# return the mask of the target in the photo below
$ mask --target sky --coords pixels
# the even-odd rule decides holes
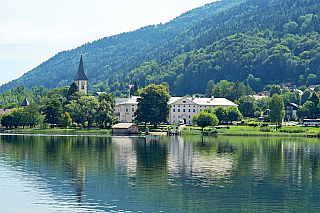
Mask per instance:
[[[216,0],[114,0],[16,0],[0,0],[1,5],[0,10],[1,17],[0,22],[0,85],[20,77],[24,73],[29,71],[43,62],[47,60],[59,52],[66,50],[73,49],[83,44],[97,40],[101,38],[135,30],[148,25],[154,25],[168,22],[181,14],[197,7],[203,6]]]

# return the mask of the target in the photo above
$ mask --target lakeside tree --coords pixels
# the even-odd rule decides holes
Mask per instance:
[[[274,94],[278,94],[281,95],[281,89],[280,85],[276,85],[274,83],[271,87],[270,92],[270,97],[273,97]]]
[[[38,125],[41,119],[40,109],[37,103],[31,103],[23,109],[23,119],[25,122],[25,124],[31,127]]]
[[[223,121],[227,121],[228,120],[227,115],[227,110],[221,106],[217,107],[214,111],[214,113],[217,117],[220,123]]]
[[[298,118],[302,119],[305,118],[309,118],[310,116],[310,110],[308,108],[302,107],[304,108],[301,108],[297,110],[297,114]]]
[[[72,125],[72,118],[71,120],[70,116],[68,112],[65,112],[63,115],[60,123],[62,127],[66,128]]]
[[[283,120],[285,114],[284,109],[284,105],[282,97],[279,94],[275,93],[272,97],[269,102],[269,108],[270,110],[269,115],[272,122],[276,123],[276,127],[281,127],[282,122],[282,118]]]
[[[151,84],[141,90],[141,98],[137,98],[138,104],[138,109],[134,112],[135,117],[135,121],[139,123],[144,122],[145,124],[149,122],[154,125],[158,126],[156,125],[162,122],[167,122],[169,118],[171,107],[168,103],[170,99],[170,96],[166,89],[164,85],[157,85]]]
[[[209,80],[207,84],[205,92],[206,92],[206,97],[208,98],[212,97],[212,93],[215,85],[213,80]]]
[[[89,129],[96,118],[97,115],[98,117],[97,111],[99,107],[99,103],[97,98],[89,96],[83,96],[78,100],[79,106],[80,104],[81,114],[85,116],[84,117],[85,121],[88,122],[88,129]]]
[[[317,107],[314,102],[310,101],[306,101],[303,105],[303,108],[305,108],[309,110],[309,116],[312,118],[316,118],[317,114]]]
[[[233,121],[237,121],[242,119],[243,117],[243,116],[239,110],[236,106],[229,106],[226,111],[227,111],[227,113],[228,121],[232,122]]]
[[[204,128],[204,127],[209,126],[215,126],[219,124],[219,121],[216,115],[215,114],[204,111],[202,111],[198,114],[193,116],[192,119],[193,122],[202,128],[202,133]]]
[[[114,96],[110,93],[103,93],[99,95],[98,99],[99,103],[98,111],[98,116],[96,117],[96,121],[100,127],[101,128],[107,128],[108,126],[112,126],[113,124],[117,122],[117,120],[115,116],[115,100]]]
[[[69,88],[68,92],[67,93],[67,100],[70,101],[75,94],[75,93],[79,91],[78,87],[74,81]]]
[[[63,115],[63,110],[62,105],[60,100],[56,98],[52,98],[54,99],[47,99],[45,103],[42,108],[42,112],[43,112],[45,117],[44,120],[47,123],[51,124],[51,127],[53,127],[53,125],[59,125],[62,117]]]
[[[255,107],[254,99],[249,97],[243,96],[241,96],[238,101],[239,107],[238,107],[243,116],[248,117],[253,117],[254,115],[255,110],[256,106]]]
[[[303,92],[302,96],[301,97],[301,105],[302,105],[308,100],[311,95],[311,93],[312,93],[310,89],[305,89]]]

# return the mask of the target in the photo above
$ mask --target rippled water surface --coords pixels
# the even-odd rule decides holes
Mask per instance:
[[[161,137],[156,140],[137,137],[51,136],[11,135],[1,134],[0,139],[0,212],[125,212],[307,212],[320,212],[320,140],[303,138],[216,137]]]

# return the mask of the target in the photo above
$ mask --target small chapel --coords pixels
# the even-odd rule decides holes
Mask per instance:
[[[82,54],[81,55],[80,61],[77,73],[74,78],[74,81],[75,83],[78,87],[79,91],[84,92],[86,95],[88,92],[88,78],[85,72],[85,70],[84,68]]]

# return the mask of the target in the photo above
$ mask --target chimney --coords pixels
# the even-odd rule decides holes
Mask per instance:
[[[211,101],[214,100],[214,96],[212,96]]]

